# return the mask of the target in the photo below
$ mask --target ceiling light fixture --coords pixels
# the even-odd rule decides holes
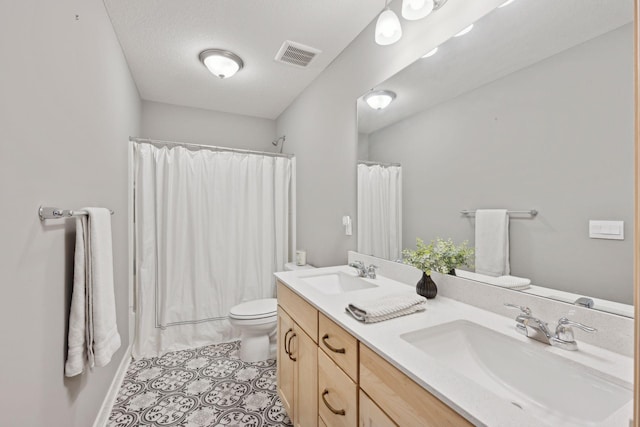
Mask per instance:
[[[503,5],[498,6],[498,8],[501,8],[506,6],[512,3],[515,0],[507,0],[507,1],[502,4]]]
[[[365,102],[373,109],[380,110],[388,107],[391,102],[396,98],[396,94],[394,92],[387,90],[378,90],[376,91],[372,91],[365,95],[364,98]]]
[[[415,20],[422,19],[438,9],[445,4],[447,0],[403,0],[402,7],[402,15],[405,20]]]
[[[453,36],[455,37],[459,37],[464,35],[470,32],[472,29],[474,25],[475,24],[472,24],[462,30],[458,33]]]
[[[243,68],[244,64],[242,59],[237,55],[230,51],[219,49],[209,49],[201,52],[199,55],[200,60],[212,74],[222,79],[231,77]]]
[[[378,17],[375,30],[375,42],[380,45],[390,45],[398,41],[402,36],[402,29],[397,15],[390,8],[385,8]]]
[[[435,48],[431,50],[422,56],[422,58],[427,58],[432,56],[436,54],[439,48],[440,47],[435,47]]]

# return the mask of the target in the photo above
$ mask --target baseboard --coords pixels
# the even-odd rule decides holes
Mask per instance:
[[[94,422],[93,427],[102,427],[106,426],[108,420],[114,403],[123,380],[131,360],[131,354],[132,346],[130,345],[126,350],[124,355],[117,370]]]

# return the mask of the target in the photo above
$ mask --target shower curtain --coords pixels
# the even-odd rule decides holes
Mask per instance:
[[[228,309],[242,301],[276,296],[273,272],[281,271],[288,257],[289,211],[291,180],[295,159],[204,149],[192,151],[181,146],[160,148],[148,143],[134,143],[135,301],[136,321],[133,357],[157,356],[168,351],[200,346],[235,338],[236,334],[227,320]]]
[[[389,166],[358,164],[357,169],[357,179],[358,193],[357,208],[358,252],[386,259],[396,260],[401,258],[402,244],[402,173],[400,166]]]

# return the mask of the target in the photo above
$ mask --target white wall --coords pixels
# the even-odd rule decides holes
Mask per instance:
[[[139,97],[102,2],[98,0],[63,0],[54,2],[42,0],[0,1],[0,198],[3,216],[0,226],[0,323],[2,327],[2,344],[0,348],[0,425],[27,427],[51,426],[86,427],[92,424],[127,345],[127,142],[128,136],[139,132]],[[72,220],[57,220],[41,223],[36,214],[40,204],[69,208],[104,206],[113,209],[113,243],[118,327],[124,344],[108,366],[70,379],[64,377],[67,326],[73,270],[74,224]]]
[[[459,216],[460,209],[500,207],[512,209],[539,209],[536,219],[511,219],[511,268],[514,275],[531,278],[538,285],[631,304],[633,295],[633,181],[634,171],[633,24],[622,27],[371,134],[368,140],[371,160],[400,162],[403,166],[403,241],[410,246],[418,236],[428,241],[437,237],[452,237],[455,241],[474,240],[474,221]],[[589,219],[625,221],[625,241],[591,239],[587,236]]]
[[[403,21],[403,39],[393,46],[379,46],[374,43],[374,25],[370,24],[298,98],[277,119],[277,134],[287,134],[287,149],[297,156],[297,230],[298,248],[306,249],[308,262],[318,266],[346,263],[347,250],[356,250],[356,236],[345,236],[341,221],[343,214],[356,218],[356,184],[357,132],[356,99],[369,89],[392,75],[454,34],[501,4],[505,0],[485,0],[481,2],[450,2],[436,13],[421,21]],[[390,5],[399,14],[401,2],[396,0]]]
[[[281,147],[274,147],[271,143],[276,137],[276,124],[275,120],[233,114],[148,101],[142,101],[142,112],[141,135],[133,135],[147,138],[208,145],[213,145],[262,151],[278,151]],[[287,153],[287,142],[283,149]]]

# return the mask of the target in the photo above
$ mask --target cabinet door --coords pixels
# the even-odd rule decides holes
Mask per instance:
[[[320,349],[318,349],[318,371],[319,415],[328,426],[335,427],[356,427],[357,423],[357,385]]]
[[[293,404],[294,400],[294,375],[295,363],[288,353],[288,347],[294,333],[294,322],[282,308],[278,307],[277,363],[277,383],[278,393],[284,408],[292,422],[295,416],[294,408]]]
[[[295,336],[292,342],[292,352],[296,360],[295,365],[295,383],[296,387],[294,403],[294,412],[295,416],[294,427],[316,427],[318,420],[317,377],[318,352],[316,343],[305,333],[299,325],[295,324],[294,328]]]
[[[396,425],[374,402],[370,400],[368,396],[360,390],[359,395],[360,410],[359,413],[359,427],[395,427]]]

